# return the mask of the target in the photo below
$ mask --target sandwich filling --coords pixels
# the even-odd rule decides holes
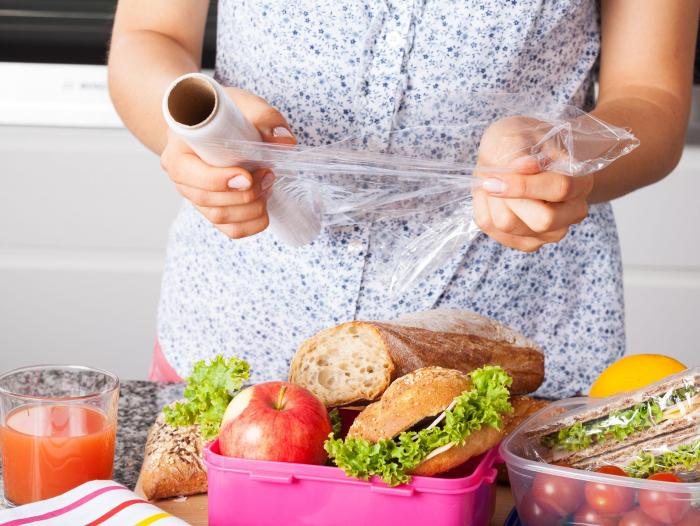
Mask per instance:
[[[656,454],[651,451],[642,451],[634,460],[623,468],[630,476],[644,478],[659,472],[690,472],[697,471],[700,467],[700,438],[698,438],[690,443],[681,445],[664,452]]]
[[[693,385],[674,390],[669,394],[651,398],[625,409],[613,412],[600,418],[585,422],[579,422],[543,437],[542,444],[551,449],[573,452],[585,449],[595,444],[607,442],[618,442],[622,441],[631,435],[648,429],[664,421],[683,418],[687,414],[700,407],[700,387]]]
[[[495,366],[486,366],[468,373],[473,387],[459,395],[441,415],[426,422],[418,422],[426,427],[418,425],[390,439],[382,439],[375,443],[356,437],[337,439],[331,434],[324,445],[329,456],[347,475],[364,480],[376,475],[392,486],[408,482],[410,478],[410,472],[434,453],[441,452],[457,444],[464,444],[471,433],[485,426],[491,426],[500,430],[502,426],[502,416],[512,411],[508,388],[513,380],[502,368]]]

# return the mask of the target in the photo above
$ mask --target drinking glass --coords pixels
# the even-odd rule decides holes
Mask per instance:
[[[13,370],[0,375],[0,446],[2,461],[4,499],[7,506],[19,505],[56,496],[91,480],[112,479],[118,407],[119,381],[116,376],[108,372],[81,366],[41,365]]]

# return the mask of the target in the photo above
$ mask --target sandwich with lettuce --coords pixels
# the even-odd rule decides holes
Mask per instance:
[[[528,433],[539,442],[541,457],[547,462],[560,463],[583,469],[591,469],[608,464],[619,465],[632,476],[645,477],[660,471],[676,471],[675,466],[681,469],[695,469],[699,461],[698,450],[700,435],[700,369],[696,368],[670,377],[645,388],[589,404],[582,408],[558,416],[556,420]]]
[[[369,405],[356,417],[345,438],[329,437],[325,446],[331,460],[349,476],[365,480],[377,475],[391,486],[408,482],[413,474],[428,476],[446,472],[497,445],[507,431],[528,414],[542,407],[542,403],[526,397],[510,397],[509,389],[513,379],[499,366],[485,366],[466,374],[456,370],[439,367],[427,367],[416,370],[397,379],[387,388],[380,400]]]

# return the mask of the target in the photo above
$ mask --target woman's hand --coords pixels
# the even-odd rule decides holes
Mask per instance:
[[[557,157],[561,151],[553,141],[541,141],[552,126],[538,120],[524,117],[509,117],[496,122],[487,129],[482,138],[479,153],[478,166],[502,166],[508,169],[505,173],[476,173],[485,180],[480,188],[474,190],[474,218],[481,230],[503,245],[526,252],[536,251],[544,244],[557,242],[564,238],[570,226],[580,222],[587,216],[588,210],[587,198],[593,187],[593,175],[571,176],[545,170]]]
[[[241,167],[214,167],[201,160],[182,139],[168,130],[168,140],[161,156],[161,166],[175,184],[179,193],[188,200],[219,230],[230,238],[238,239],[256,234],[267,228],[269,221],[265,203],[272,190],[274,175],[268,169],[252,173]],[[243,90],[226,87],[226,91],[248,120],[257,128],[265,142],[292,144],[296,142],[284,117],[263,99]]]

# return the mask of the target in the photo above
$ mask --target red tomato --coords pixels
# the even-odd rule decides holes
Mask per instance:
[[[597,468],[595,471],[599,473],[607,474],[612,475],[623,476],[627,477],[628,475],[622,468],[615,466],[609,465],[608,465]]]
[[[583,504],[577,511],[574,516],[573,524],[584,524],[587,526],[618,526],[618,518],[615,516],[605,516],[600,514],[587,504]]]
[[[527,526],[554,526],[562,523],[562,518],[554,512],[547,509],[540,505],[536,499],[532,490],[525,495],[517,506],[518,515],[522,523]]]
[[[650,517],[658,521],[665,523],[674,523],[682,519],[689,512],[691,496],[688,494],[668,491],[646,490],[639,490],[639,497],[640,508]],[[671,482],[676,483],[682,481],[678,477],[670,473],[659,473],[649,477],[648,480]]]
[[[585,485],[585,493],[586,503],[597,512],[604,515],[615,515],[623,513],[631,508],[634,503],[634,489],[627,487],[601,483],[597,482],[587,482]]]
[[[538,504],[562,517],[577,510],[583,502],[584,498],[583,490],[584,486],[583,482],[567,477],[539,473],[535,478],[533,484],[531,491]]]
[[[700,525],[700,510],[691,509],[680,521],[674,523],[673,526],[696,526]]]
[[[639,508],[635,508],[634,510],[630,511],[623,515],[619,523],[619,526],[664,526],[663,524],[651,518],[644,513],[639,509]]]

